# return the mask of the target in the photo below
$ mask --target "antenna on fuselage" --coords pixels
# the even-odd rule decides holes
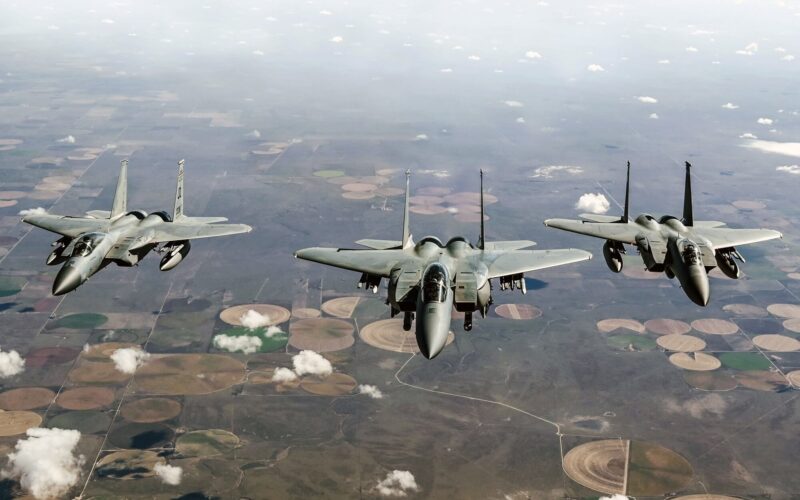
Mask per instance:
[[[478,245],[479,250],[484,250],[485,246],[485,238],[484,215],[484,201],[483,176],[484,174],[482,169],[480,169],[480,235]]]
[[[401,245],[403,249],[413,246],[413,240],[410,231],[409,211],[410,205],[410,179],[411,173],[410,169],[406,169],[406,189],[404,207],[403,232]]]
[[[114,218],[124,214],[127,210],[127,172],[128,160],[126,158],[120,162],[120,171],[114,197],[111,211],[110,218]]]
[[[621,220],[622,223],[629,223],[629,205],[630,183],[630,173],[631,165],[629,160],[627,163],[627,173],[625,194],[624,209],[624,213]]]
[[[685,180],[684,206],[683,209],[683,224],[687,226],[693,226],[693,207],[691,187],[691,165],[687,160],[685,164],[686,169]]]

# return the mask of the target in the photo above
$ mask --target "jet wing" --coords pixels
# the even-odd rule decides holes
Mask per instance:
[[[635,244],[635,237],[642,230],[635,225],[630,223],[613,223],[587,222],[578,220],[558,219],[548,219],[543,222],[546,226],[560,229],[576,233],[619,242],[631,244]]]
[[[364,246],[369,248],[379,250],[398,249],[403,247],[402,241],[396,240],[363,239],[362,239],[355,242],[356,244]]]
[[[176,222],[171,223],[167,222],[153,227],[142,229],[136,238],[136,242],[130,249],[138,248],[148,244],[216,237],[250,232],[252,229],[250,226],[242,224],[211,224]]]
[[[501,250],[509,251],[522,249],[536,245],[535,241],[525,240],[514,240],[510,241],[502,241],[486,242],[485,247],[485,251],[503,251]]]
[[[583,250],[573,249],[555,249],[553,250],[522,250],[486,253],[481,257],[489,272],[489,278],[494,278],[528,272],[592,259],[592,254]]]
[[[39,214],[37,215],[27,215],[23,217],[22,221],[37,227],[65,236],[73,238],[87,232],[106,231],[109,221],[100,219],[77,217],[72,217],[48,214]]]
[[[293,255],[298,258],[353,271],[384,277],[388,277],[392,269],[400,262],[410,260],[414,258],[401,249],[385,250],[371,250],[324,248],[315,247],[299,250]]]
[[[693,232],[703,237],[709,241],[714,249],[738,246],[779,238],[782,238],[782,234],[777,231],[766,229],[735,229],[718,227],[712,228],[701,228],[695,227]]]

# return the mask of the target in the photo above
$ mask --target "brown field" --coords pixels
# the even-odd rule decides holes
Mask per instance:
[[[55,399],[55,393],[50,389],[38,387],[28,387],[15,389],[0,393],[0,409],[5,410],[29,410],[48,406]]]

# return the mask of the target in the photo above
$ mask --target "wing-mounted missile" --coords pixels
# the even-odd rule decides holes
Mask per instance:
[[[66,236],[65,236],[51,244],[54,248],[47,258],[46,263],[48,265],[57,265],[61,264],[67,260],[69,256],[65,256],[64,253],[67,248],[71,243],[72,239]]]
[[[741,271],[736,261],[746,262],[741,255],[734,247],[730,247],[716,250],[714,254],[717,266],[728,278],[737,279],[741,276]]]
[[[160,261],[160,271],[169,271],[178,265],[188,254],[191,248],[191,243],[187,240],[168,243],[170,244],[164,246],[162,250],[165,254]]]
[[[622,254],[626,254],[625,249],[623,244],[619,242],[607,239],[603,246],[603,254],[608,267],[612,271],[616,273],[622,272],[623,262]]]
[[[509,275],[507,276],[503,276],[499,278],[500,284],[500,289],[503,290],[512,289],[510,290],[519,289],[523,294],[527,294],[527,290],[523,272],[518,274]]]

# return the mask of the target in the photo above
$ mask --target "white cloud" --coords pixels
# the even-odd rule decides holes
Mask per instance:
[[[452,68],[443,68],[439,70],[441,71],[439,72],[444,73],[451,73],[453,72]]]
[[[694,53],[699,51],[696,47],[692,46],[686,47],[686,52],[692,52]]]
[[[15,349],[8,352],[0,351],[0,378],[7,378],[18,374],[24,371],[25,361]]]
[[[758,51],[759,45],[758,47],[758,43],[754,42],[753,42],[744,47],[744,49],[738,50],[737,49],[736,54],[749,56],[754,54],[754,53]]]
[[[571,175],[579,174],[583,172],[583,168],[579,166],[557,165],[538,167],[531,176],[533,178],[552,178],[554,173],[562,171]]]
[[[299,376],[307,374],[321,376],[327,376],[331,374],[333,370],[331,363],[321,355],[311,350],[303,350],[292,358],[295,373]]]
[[[659,119],[659,115],[656,113],[651,113],[648,117],[649,119],[653,119],[655,120]]]
[[[61,143],[66,143],[73,144],[77,141],[73,135],[69,135],[67,136],[57,140],[56,142]]]
[[[115,364],[115,368],[119,371],[128,374],[132,374],[150,358],[150,354],[144,351],[139,346],[132,348],[123,348],[115,350],[110,357]]]
[[[73,453],[82,435],[78,431],[53,428],[49,429],[36,427],[27,430],[27,438],[17,441],[14,451],[8,454],[8,464],[1,477],[19,479],[21,487],[37,498],[63,497],[71,487],[77,483],[84,460],[83,456],[75,456]]]
[[[785,166],[780,166],[776,167],[776,171],[781,171],[789,173],[789,174],[800,175],[800,166],[796,165],[783,165]]]
[[[734,110],[732,109],[737,109],[740,107],[730,102],[727,103],[721,106],[722,108],[727,109]]]
[[[101,23],[106,24],[114,24],[115,22],[114,20],[109,18],[106,18],[101,20]]]
[[[606,197],[600,193],[588,193],[581,195],[575,206],[576,209],[582,211],[587,211],[593,213],[602,214],[608,212],[610,204]]]
[[[297,379],[297,375],[291,369],[283,367],[278,367],[273,373],[272,381],[280,383],[293,381]]]
[[[318,13],[321,15],[330,16],[334,14],[331,11],[327,10],[322,10]]]
[[[240,323],[247,328],[251,330],[269,325],[271,321],[269,317],[258,312],[252,309],[248,309],[239,319]]]
[[[781,60],[788,61],[793,61],[795,58],[795,56],[790,54],[787,54],[781,58]]]
[[[275,335],[281,333],[285,333],[279,327],[275,326],[271,326],[269,327],[268,327],[265,333],[265,335],[269,338],[273,337]]]
[[[183,469],[178,466],[174,466],[166,464],[157,463],[154,467],[155,472],[165,484],[174,486],[180,484],[182,479]]]
[[[788,51],[783,47],[777,47],[773,49],[774,51],[780,53],[784,53]]]
[[[474,61],[479,61],[481,59],[480,56],[476,55],[472,55],[468,56],[468,59]]]
[[[773,120],[769,118],[760,117],[762,118],[758,118],[757,123],[763,125],[771,125],[773,124]]]
[[[426,135],[428,134],[417,134],[414,139],[416,141],[426,141],[430,138]]]
[[[381,390],[375,386],[366,384],[362,384],[358,386],[360,394],[365,394],[374,399],[383,399],[383,394]]]
[[[261,134],[259,130],[255,129],[245,135],[247,136],[245,137],[257,139],[261,138]]]
[[[266,54],[261,50],[257,50],[259,49],[252,51],[252,54],[258,56],[263,56]]]
[[[541,59],[542,57],[540,53],[535,51],[528,51],[525,53],[525,57],[529,59]]]
[[[47,214],[47,210],[42,207],[35,207],[37,208],[25,209],[18,212],[18,215],[22,216],[33,215],[42,215]]]
[[[379,494],[383,496],[398,497],[403,497],[407,496],[408,492],[417,492],[419,488],[413,475],[410,471],[393,470],[382,480],[378,482],[376,488]]]
[[[783,142],[759,140],[752,140],[742,146],[759,150],[763,152],[796,157],[800,157],[800,142]]]
[[[640,102],[650,104],[654,104],[659,102],[656,98],[648,96],[637,96],[636,99]]]
[[[748,139],[757,139],[757,135],[756,137],[754,134],[747,132],[740,135],[739,138]]]
[[[520,101],[512,100],[505,100],[507,101],[503,101],[503,102],[506,106],[515,108],[524,107],[524,103]]]
[[[343,37],[336,35],[338,36],[334,36],[328,40],[331,42],[334,43],[340,43],[344,41]]]
[[[682,402],[672,399],[667,399],[663,402],[667,410],[672,413],[683,414],[688,414],[697,419],[701,419],[707,414],[720,417],[724,414],[728,407],[728,403],[721,395],[712,393],[696,397]]]
[[[214,337],[213,343],[214,347],[221,350],[225,350],[229,352],[241,352],[245,354],[251,354],[259,350],[262,345],[262,341],[260,337],[247,335],[235,336],[221,334]]]
[[[670,64],[670,60],[668,59],[662,59],[658,61],[658,64],[664,64],[666,65]]]
[[[516,123],[522,124],[526,123],[526,121],[524,117],[517,117],[515,121],[516,121]]]
[[[605,70],[601,65],[597,64],[591,64],[587,66],[587,70],[591,72],[605,72]]]

